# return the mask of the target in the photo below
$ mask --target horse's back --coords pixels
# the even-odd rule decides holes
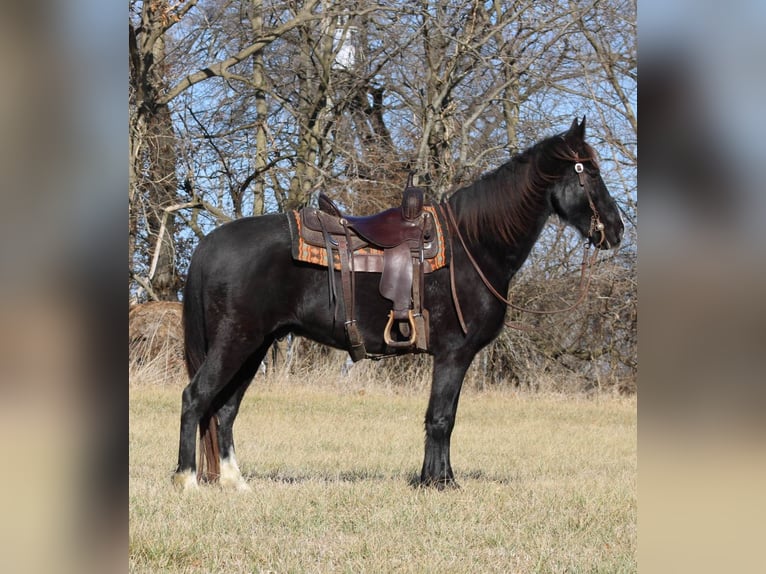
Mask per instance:
[[[201,240],[192,258],[190,266],[190,274],[199,268],[208,277],[225,276],[230,272],[236,272],[244,264],[257,264],[271,253],[289,252],[290,246],[289,230],[285,214],[270,214],[262,216],[238,219],[227,223],[217,228]]]

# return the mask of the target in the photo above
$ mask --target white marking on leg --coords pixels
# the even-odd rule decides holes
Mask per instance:
[[[241,491],[250,491],[251,489],[243,477],[237,463],[233,448],[231,448],[227,456],[221,459],[219,483],[224,488],[228,488]]]
[[[197,482],[196,473],[188,470],[181,472],[176,472],[172,478],[173,485],[178,489],[182,491],[198,490],[199,488]]]

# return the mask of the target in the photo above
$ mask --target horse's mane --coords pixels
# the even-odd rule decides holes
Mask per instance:
[[[546,188],[562,176],[562,162],[587,161],[596,162],[596,154],[591,146],[583,142],[580,150],[574,151],[561,134],[550,137],[515,155],[507,162],[496,169],[483,175],[479,179],[454,193],[459,199],[458,221],[468,238],[472,240],[490,236],[509,244],[515,243],[519,238],[528,233],[547,209]]]

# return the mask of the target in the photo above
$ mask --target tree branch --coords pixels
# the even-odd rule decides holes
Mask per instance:
[[[326,15],[317,15],[312,12],[320,0],[308,0],[299,13],[292,19],[268,32],[260,39],[227,59],[210,65],[185,77],[174,85],[162,96],[157,100],[161,104],[167,104],[191,86],[211,77],[218,76],[224,76],[230,67],[246,59],[265,47],[283,35],[297,27],[317,17],[326,17]]]

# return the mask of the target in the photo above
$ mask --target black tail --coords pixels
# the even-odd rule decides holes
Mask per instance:
[[[205,326],[204,308],[202,294],[203,289],[201,273],[193,257],[189,270],[186,283],[184,287],[183,312],[184,340],[184,353],[187,371],[190,379],[194,377],[204,361],[207,351],[207,344]]]
[[[207,344],[205,320],[205,312],[202,294],[202,279],[200,271],[194,263],[194,258],[190,266],[184,291],[183,310],[184,340],[184,354],[187,372],[191,381],[204,362],[207,352]],[[200,442],[197,477],[199,481],[216,482],[220,475],[220,461],[218,449],[217,426],[217,419],[209,412],[199,422]]]

